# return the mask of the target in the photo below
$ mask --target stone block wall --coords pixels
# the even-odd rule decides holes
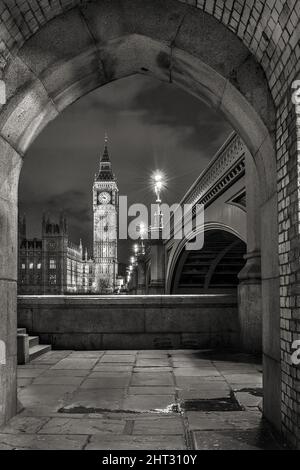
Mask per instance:
[[[18,326],[26,328],[29,333],[40,336],[41,342],[50,343],[54,349],[96,350],[101,349],[131,349],[216,348],[237,348],[239,339],[237,305],[237,299],[230,295],[208,296],[210,295],[172,296],[121,296],[107,297],[83,296],[52,296],[48,297],[30,296],[19,296],[18,301]]]

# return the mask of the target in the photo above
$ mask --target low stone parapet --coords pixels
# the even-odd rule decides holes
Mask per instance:
[[[206,295],[190,295],[108,296],[18,296],[18,325],[27,328],[29,333],[39,335],[42,342],[50,343],[54,349],[70,349],[85,350],[108,349],[152,349],[237,347],[239,339],[237,301],[235,296],[228,294],[218,294]]]

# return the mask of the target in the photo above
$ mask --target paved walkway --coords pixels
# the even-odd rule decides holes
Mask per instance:
[[[19,366],[18,375],[20,413],[5,427],[0,430],[0,449],[171,449],[275,449],[276,445],[267,427],[263,424],[258,406],[261,401],[262,378],[260,365],[254,363],[249,356],[216,354],[212,352],[189,350],[134,351],[52,351],[24,366]]]

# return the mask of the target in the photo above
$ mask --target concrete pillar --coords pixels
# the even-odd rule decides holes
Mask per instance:
[[[150,270],[150,283],[148,289],[149,294],[165,294],[165,249],[164,244],[162,239],[153,239],[149,241],[150,245],[150,261],[151,265]]]
[[[240,333],[240,345],[243,351],[251,353],[262,353],[262,298],[261,275],[260,238],[260,215],[259,192],[259,185],[257,171],[252,157],[247,150],[245,157],[246,198],[247,218],[247,253],[245,256],[246,263],[239,275],[238,298]]]
[[[29,338],[28,334],[24,333],[19,333],[17,336],[17,363],[20,364],[25,364],[29,362]]]
[[[138,284],[137,275],[137,267],[135,264],[131,273],[131,278],[128,284],[128,289],[130,294],[132,295],[136,295],[137,293],[137,282]]]
[[[260,252],[253,252],[245,254],[246,263],[243,269],[238,275],[240,282],[238,288],[239,321],[240,325],[240,340],[243,351],[251,353],[262,353],[262,305],[261,274],[261,261]]]
[[[141,295],[145,295],[146,293],[146,272],[145,255],[143,254],[138,254],[137,257],[137,294]]]
[[[17,220],[17,197],[18,181],[22,160],[18,153],[0,136],[0,348],[1,352],[0,359],[0,425],[5,423],[17,412],[17,391],[16,376],[17,354],[17,238],[18,229]]]

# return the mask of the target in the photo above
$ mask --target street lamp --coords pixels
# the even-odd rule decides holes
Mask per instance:
[[[161,211],[161,192],[165,186],[165,182],[163,173],[159,171],[158,171],[153,174],[154,188],[154,190],[156,195],[157,211],[155,214],[155,223],[156,227],[153,228],[163,229],[163,215]]]

